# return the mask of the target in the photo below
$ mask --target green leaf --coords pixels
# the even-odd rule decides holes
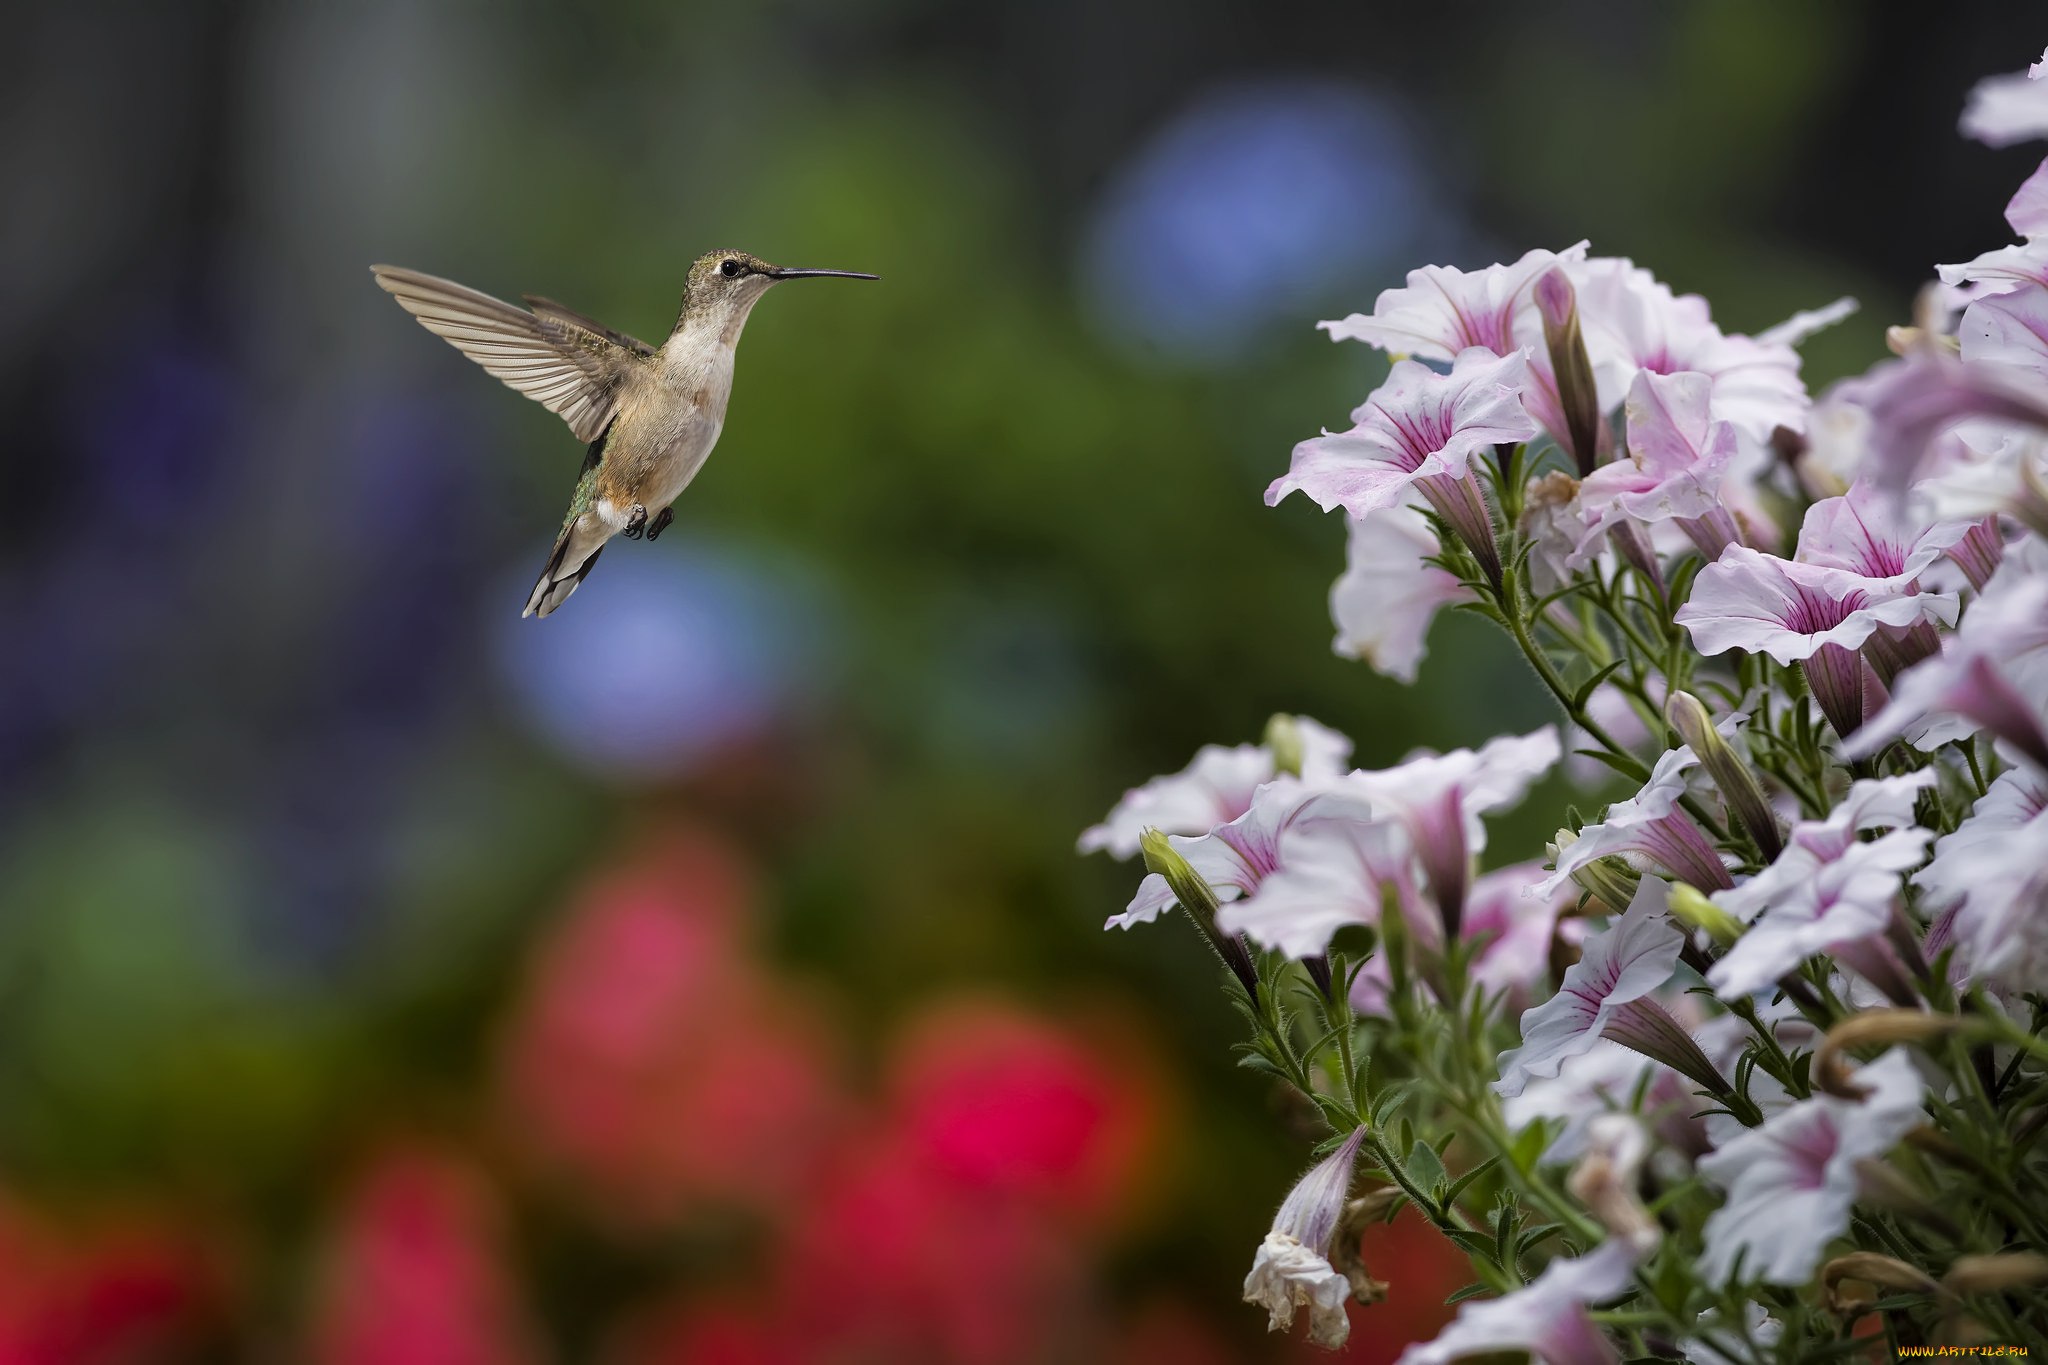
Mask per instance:
[[[1455,1202],[1473,1182],[1483,1176],[1500,1161],[1499,1155],[1488,1158],[1456,1178],[1449,1186],[1441,1202],[1446,1207]]]
[[[1461,1247],[1469,1256],[1495,1264],[1499,1264],[1494,1258],[1494,1246],[1491,1240],[1469,1230],[1457,1228],[1448,1228],[1443,1230],[1445,1236]]]
[[[1510,1149],[1509,1154],[1518,1170],[1528,1174],[1534,1172],[1548,1143],[1545,1122],[1538,1121],[1530,1124],[1517,1134]]]
[[[1440,1182],[1447,1180],[1447,1174],[1437,1153],[1427,1142],[1417,1141],[1410,1150],[1405,1161],[1406,1170],[1411,1180],[1420,1189],[1431,1192]]]
[[[1262,1072],[1284,1080],[1290,1080],[1289,1074],[1261,1052],[1253,1051],[1239,1058],[1237,1067]]]
[[[1376,1128],[1384,1130],[1393,1114],[1397,1112],[1416,1091],[1416,1083],[1412,1081],[1402,1081],[1383,1088],[1373,1103],[1372,1122]]]
[[[1454,1305],[1466,1300],[1489,1292],[1490,1287],[1483,1283],[1475,1282],[1466,1285],[1455,1291],[1443,1301],[1446,1306]]]
[[[1524,1231],[1517,1239],[1515,1245],[1515,1254],[1518,1259],[1536,1245],[1547,1238],[1563,1230],[1563,1223],[1552,1222],[1539,1225]]]
[[[1623,666],[1625,660],[1618,659],[1598,670],[1579,685],[1573,695],[1572,708],[1575,712],[1584,709],[1593,693],[1601,683]]]

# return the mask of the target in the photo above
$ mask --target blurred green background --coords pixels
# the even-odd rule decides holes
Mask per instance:
[[[2028,156],[1960,143],[1952,125],[1971,80],[2026,64],[2044,37],[2014,6],[1827,3],[1363,5],[783,3],[211,4],[11,6],[0,93],[0,412],[0,1360],[1229,1360],[1298,1355],[1234,1300],[1251,1248],[1314,1138],[1227,1055],[1235,1031],[1203,952],[1180,924],[1104,935],[1138,874],[1072,847],[1124,788],[1296,710],[1354,734],[1364,764],[1541,724],[1548,711],[1478,622],[1441,621],[1419,686],[1404,690],[1332,655],[1325,597],[1343,557],[1341,520],[1260,501],[1295,440],[1344,421],[1384,362],[1314,331],[1426,261],[1473,266],[1585,237],[1711,299],[1724,327],[1749,330],[1850,292],[1865,311],[1807,348],[1814,386],[1869,364],[1933,263],[2006,241],[1999,213]],[[776,290],[750,324],[725,437],[660,544],[618,547],[559,617],[518,620],[582,455],[559,421],[477,371],[371,287],[370,262],[409,264],[507,297],[543,293],[657,342],[691,257],[718,245],[885,278]],[[789,1134],[810,1145],[758,1198],[705,1179],[660,1170],[662,1134]],[[861,1246],[881,1229],[923,1248],[901,1265],[869,1246],[860,1303],[793,1326],[816,1245]],[[1427,1322],[1451,1280],[1359,1324],[1355,1358],[1382,1359]],[[715,1063],[745,1102],[685,1085],[657,1121],[631,1108],[648,1085]],[[1496,833],[1502,859],[1541,849],[1542,801]],[[966,1141],[943,1197],[899,1172]],[[917,1039],[956,1030],[989,1050],[935,1063]],[[1084,1186],[1086,1210],[1040,1223],[1017,1209]],[[610,1136],[586,1149],[562,1134],[602,1108]],[[754,983],[733,1001],[683,969]],[[983,1321],[996,1280],[1019,1302]]]

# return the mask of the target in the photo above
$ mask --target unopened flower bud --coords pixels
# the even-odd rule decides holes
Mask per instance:
[[[1969,1255],[1958,1258],[1944,1277],[1943,1286],[1956,1295],[1965,1296],[2005,1292],[2010,1290],[2048,1285],[2048,1258],[2031,1251],[1985,1255]]]
[[[1300,777],[1303,769],[1304,743],[1301,728],[1295,716],[1285,713],[1277,713],[1268,720],[1262,740],[1263,745],[1272,756],[1275,774]]]
[[[1675,691],[1666,699],[1666,718],[1687,746],[1693,750],[1731,811],[1758,846],[1766,861],[1775,861],[1784,849],[1778,821],[1754,773],[1716,728],[1704,705],[1689,692]]]
[[[1898,1259],[1869,1252],[1858,1252],[1832,1259],[1823,1266],[1820,1276],[1829,1310],[1848,1319],[1858,1317],[1874,1308],[1876,1300],[1874,1296],[1850,1294],[1841,1287],[1845,1281],[1896,1291],[1939,1296],[1943,1287],[1922,1271]]]
[[[1677,883],[1672,886],[1668,901],[1668,907],[1672,917],[1689,928],[1703,931],[1716,943],[1726,946],[1741,936],[1744,926],[1740,921],[1689,884]]]
[[[1533,290],[1567,428],[1566,439],[1581,478],[1599,465],[1600,407],[1591,364],[1583,337],[1574,289],[1563,269],[1555,266],[1537,280]]]
[[[1853,1079],[1842,1054],[1850,1048],[1905,1043],[1923,1043],[1970,1027],[1970,1021],[1955,1016],[1902,1009],[1863,1011],[1834,1026],[1825,1036],[1812,1061],[1813,1084],[1839,1098],[1861,1100],[1869,1095],[1869,1089]]]
[[[1257,997],[1258,977],[1249,950],[1241,936],[1222,933],[1217,924],[1218,901],[1213,890],[1159,830],[1149,828],[1141,835],[1140,848],[1147,870],[1162,876],[1184,911],[1194,923],[1220,958],[1242,985],[1249,996]]]
[[[1608,911],[1621,914],[1632,903],[1641,877],[1618,858],[1602,857],[1572,870],[1572,881]],[[1558,866],[1558,860],[1580,837],[1576,832],[1561,828],[1550,846],[1551,866]]]
[[[1353,1293],[1353,1281],[1329,1261],[1332,1244],[1344,1214],[1356,1157],[1367,1131],[1361,1126],[1325,1159],[1307,1172],[1285,1199],[1255,1255],[1254,1264],[1244,1283],[1243,1299],[1268,1309],[1270,1331],[1289,1328],[1298,1308],[1307,1307],[1311,1318],[1311,1341],[1330,1350],[1344,1345],[1350,1328],[1344,1305]]]

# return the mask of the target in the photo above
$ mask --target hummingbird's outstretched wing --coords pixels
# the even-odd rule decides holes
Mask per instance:
[[[618,394],[628,376],[655,351],[645,343],[545,300],[534,300],[532,313],[457,283],[403,268],[372,265],[375,280],[428,329],[447,340],[491,374],[560,415],[580,441],[595,442],[616,414]]]

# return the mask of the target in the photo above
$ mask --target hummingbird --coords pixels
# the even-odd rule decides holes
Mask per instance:
[[[575,591],[613,535],[654,540],[673,520],[671,505],[701,468],[721,433],[733,379],[736,342],[753,307],[771,286],[783,280],[828,277],[876,280],[880,276],[851,271],[778,267],[740,250],[718,250],[698,257],[689,270],[678,317],[668,339],[658,348],[540,296],[525,295],[525,309],[445,279],[386,264],[370,267],[376,282],[424,325],[508,385],[560,415],[587,450],[562,528],[522,615],[546,617]]]

